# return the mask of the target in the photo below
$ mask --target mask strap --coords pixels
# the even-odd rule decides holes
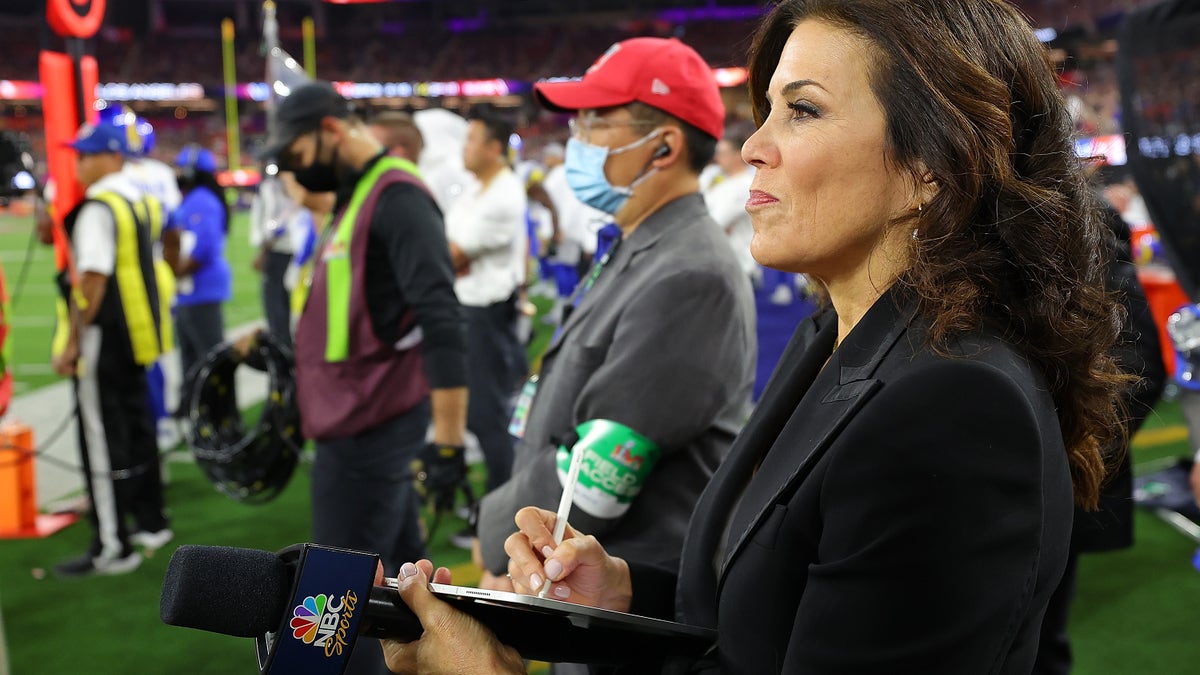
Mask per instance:
[[[657,167],[646,168],[652,164],[655,158],[653,156],[646,164],[636,178],[627,186],[621,189],[625,191],[629,194],[639,185],[659,171]],[[644,145],[660,133],[660,129],[655,129],[641,139],[614,151],[610,151],[610,155],[616,152],[623,152]]]
[[[608,153],[610,156],[620,154],[644,145],[656,136],[660,134],[661,130],[659,129],[654,129],[646,135],[639,139],[631,143],[621,147],[609,150]]]

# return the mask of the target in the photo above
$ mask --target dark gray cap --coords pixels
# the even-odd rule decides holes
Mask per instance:
[[[263,147],[256,155],[261,159],[277,159],[280,153],[298,137],[306,133],[316,130],[320,125],[321,120],[328,116],[343,118],[349,114],[349,103],[328,82],[315,81],[296,88],[281,100],[274,113],[274,129]]]

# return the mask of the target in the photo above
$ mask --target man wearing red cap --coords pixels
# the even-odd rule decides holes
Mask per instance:
[[[616,243],[598,256],[567,305],[562,327],[546,353],[539,379],[527,384],[509,429],[519,438],[512,478],[482,499],[478,523],[481,560],[490,575],[485,581],[502,588],[508,560],[502,543],[514,531],[513,514],[527,504],[556,509],[572,453],[585,453],[569,519],[574,529],[603,537],[611,553],[651,563],[676,560],[694,503],[741,426],[749,399],[755,353],[753,307],[750,285],[699,193],[698,173],[709,162],[724,125],[724,109],[710,68],[697,53],[676,39],[636,38],[613,45],[579,80],[536,84],[536,98],[550,110],[574,113],[565,161],[568,183],[581,201],[613,216]]]

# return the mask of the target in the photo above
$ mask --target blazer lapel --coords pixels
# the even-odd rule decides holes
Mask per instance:
[[[763,450],[772,444],[819,372],[836,339],[836,317],[831,311],[819,316],[806,319],[801,323],[785,350],[758,404],[699,500],[692,516],[693,523],[725,524],[763,455]],[[678,619],[694,625],[715,626],[717,581],[714,556],[725,534],[725,527],[691,527],[680,560],[679,586],[689,591],[676,593]]]
[[[901,294],[894,289],[881,297],[853,330],[817,377],[776,437],[754,439],[768,450],[758,470],[751,479],[737,508],[729,532],[735,543],[728,547],[718,580],[718,593],[730,566],[772,512],[775,504],[785,502],[809,473],[845,425],[882,384],[873,377],[879,364],[907,328],[914,314],[907,303],[896,304]]]

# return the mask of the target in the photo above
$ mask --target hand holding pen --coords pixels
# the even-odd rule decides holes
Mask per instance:
[[[513,579],[515,591],[526,594],[536,594],[549,581],[551,585],[547,598],[555,599],[617,611],[628,611],[633,596],[628,566],[623,559],[609,555],[594,536],[583,535],[565,523],[560,543],[555,542],[554,531],[560,519],[551,511],[528,506],[516,514],[515,521],[520,530],[505,541],[505,551],[510,557],[508,572]]]
[[[580,449],[573,453],[569,467],[566,480],[556,516],[553,538],[555,549],[561,543],[567,526],[567,520],[572,506],[574,493],[576,488],[584,454]],[[544,598],[550,590],[552,582],[547,571],[547,577],[538,592],[538,598]]]

